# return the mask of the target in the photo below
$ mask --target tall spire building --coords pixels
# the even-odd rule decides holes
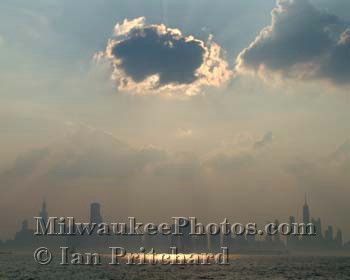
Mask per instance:
[[[42,218],[45,223],[46,224],[48,220],[48,216],[47,207],[45,199],[44,198],[42,205],[42,207],[39,213],[39,217],[43,217]]]
[[[305,193],[305,202],[303,208],[303,223],[305,224],[309,224],[310,222],[310,212],[309,207],[307,203],[307,196]]]

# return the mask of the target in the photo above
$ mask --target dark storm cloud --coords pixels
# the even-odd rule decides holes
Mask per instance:
[[[132,30],[126,39],[116,43],[111,50],[112,55],[121,60],[120,67],[136,82],[140,82],[144,80],[148,77],[157,74],[159,75],[159,86],[170,83],[186,84],[191,83],[197,79],[196,70],[202,65],[204,58],[205,50],[201,42],[196,40],[189,40],[185,37],[180,36],[171,32],[160,33],[156,25]]]
[[[280,73],[286,77],[314,79],[328,79],[334,83],[346,83],[350,76],[350,68],[347,62],[350,56],[349,37],[349,31],[343,31],[346,29],[344,25],[338,17],[316,8],[309,1],[301,0],[279,0],[276,7],[272,12],[272,20],[271,25],[263,29],[258,36],[251,44],[240,53],[237,60],[237,69],[242,72],[249,71],[264,73],[264,71],[269,71],[275,73]]]
[[[337,43],[332,49],[330,53],[325,60],[320,70],[320,75],[328,77],[333,81],[339,84],[346,84],[350,83],[350,62],[349,64],[350,58],[350,29],[348,29],[342,33],[340,39]]]
[[[118,82],[118,88],[121,90],[131,91],[135,93],[145,93],[145,91],[159,91],[166,90],[168,93],[172,91],[184,92],[189,95],[196,94],[201,86],[220,86],[229,80],[231,72],[228,68],[227,62],[221,58],[221,50],[220,46],[214,43],[211,38],[206,42],[196,39],[192,36],[183,36],[180,30],[169,28],[162,24],[145,25],[145,18],[138,18],[130,21],[126,20],[121,24],[116,24],[114,36],[110,39],[105,53],[99,56],[104,57],[112,64],[113,70],[112,79]]]

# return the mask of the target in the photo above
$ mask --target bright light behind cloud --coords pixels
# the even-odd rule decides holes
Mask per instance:
[[[223,59],[221,46],[214,42],[211,35],[206,43],[191,36],[184,36],[179,29],[169,28],[162,24],[146,25],[144,16],[133,20],[125,20],[121,23],[116,24],[113,37],[109,39],[105,52],[97,55],[99,61],[103,60],[109,62],[112,67],[111,79],[116,82],[118,90],[140,95],[159,94],[170,96],[190,96],[199,94],[202,88],[207,86],[222,87],[230,80],[232,73],[227,62]]]

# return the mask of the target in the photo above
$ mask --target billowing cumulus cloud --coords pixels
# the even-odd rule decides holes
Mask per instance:
[[[277,0],[277,7],[272,10],[272,20],[270,25],[264,28],[252,43],[240,53],[237,59],[237,70],[242,73],[247,72],[256,72],[263,75],[269,73],[279,74],[285,77],[303,79],[323,79],[328,80],[335,84],[348,83],[350,75],[350,67],[347,62],[350,56],[350,48],[349,31],[338,17],[316,8],[309,1],[301,0]]]
[[[127,91],[131,93],[138,94],[160,93],[170,95],[178,94],[193,95],[198,94],[203,86],[212,86],[219,87],[225,84],[230,78],[232,73],[229,69],[228,64],[222,57],[222,49],[210,37],[206,43],[191,36],[184,36],[180,30],[169,28],[162,24],[145,25],[145,18],[138,18],[130,21],[126,20],[121,24],[117,24],[114,29],[114,35],[109,41],[105,52],[98,57],[107,59],[111,64],[113,69],[112,78],[117,83],[119,91]]]

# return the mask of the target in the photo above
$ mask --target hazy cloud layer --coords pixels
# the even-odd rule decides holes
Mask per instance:
[[[254,135],[250,133],[242,133],[238,135],[233,139],[232,143],[224,143],[223,148],[209,155],[204,162],[205,166],[214,169],[222,171],[227,171],[238,170],[245,167],[251,165],[265,148],[273,142],[273,135],[271,131],[270,131],[260,136]]]
[[[254,143],[254,147],[255,149],[259,149],[264,147],[273,141],[273,135],[271,131],[270,131],[266,133],[261,137],[262,138]]]
[[[226,61],[222,59],[220,46],[215,43],[210,37],[207,43],[197,39],[192,36],[184,36],[180,30],[169,28],[162,24],[145,25],[145,18],[141,17],[130,21],[126,20],[121,24],[117,24],[114,29],[114,35],[109,41],[105,53],[101,53],[96,56],[99,58],[104,57],[110,62],[113,68],[112,79],[117,82],[119,90],[139,94],[147,94],[151,92],[164,93],[168,95],[177,94],[193,95],[197,94],[202,86],[212,86],[219,87],[225,84],[231,78],[231,72]]]
[[[348,63],[350,52],[350,48],[349,31],[338,17],[316,8],[309,1],[299,0],[278,0],[277,7],[272,10],[272,20],[270,25],[264,28],[252,43],[240,53],[237,59],[237,69],[241,72],[258,72],[261,74],[274,73],[280,74],[285,77],[304,79],[325,79],[329,80],[335,84],[348,83],[350,75],[350,67]]]

